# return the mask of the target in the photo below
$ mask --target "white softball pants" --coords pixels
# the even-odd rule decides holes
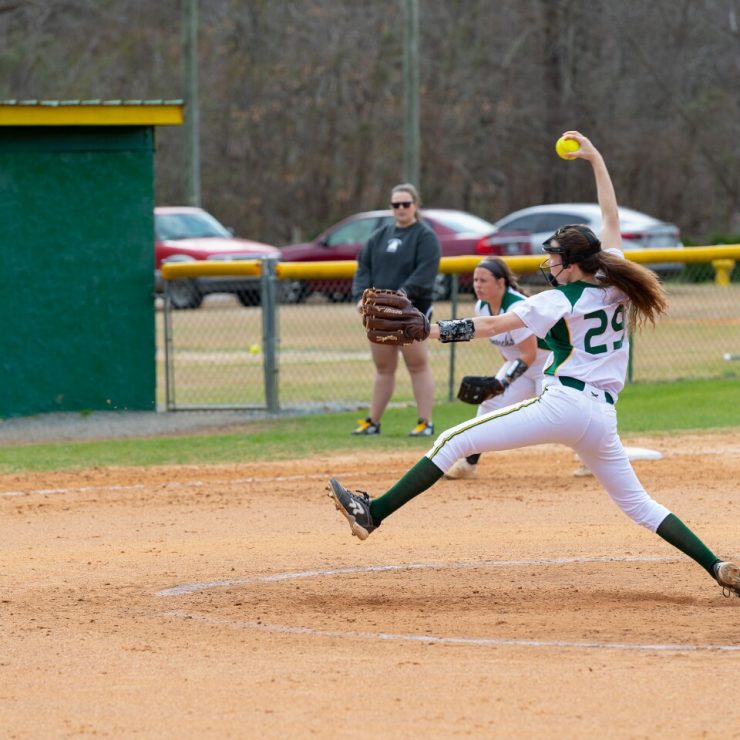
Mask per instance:
[[[604,487],[617,506],[635,522],[654,532],[670,511],[649,496],[639,481],[618,436],[616,408],[602,398],[592,399],[588,393],[557,384],[546,386],[541,395],[478,416],[443,432],[425,456],[446,473],[457,459],[474,454],[511,449],[540,444],[557,443],[570,446]]]

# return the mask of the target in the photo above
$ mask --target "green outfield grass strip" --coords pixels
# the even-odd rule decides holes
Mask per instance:
[[[95,441],[7,445],[0,449],[0,473],[55,470],[109,466],[137,466],[179,464],[208,464],[293,459],[319,454],[327,455],[360,449],[383,451],[407,449],[425,453],[434,440],[407,437],[408,432],[416,422],[416,409],[410,408],[389,409],[383,419],[383,433],[376,437],[351,436],[351,432],[361,411],[310,415],[302,417],[246,422],[243,428],[220,433]],[[630,385],[620,394],[618,406],[620,434],[676,433],[709,429],[740,427],[740,383],[736,380],[719,380]],[[437,430],[441,431],[472,417],[475,407],[456,402],[435,406],[434,420]]]

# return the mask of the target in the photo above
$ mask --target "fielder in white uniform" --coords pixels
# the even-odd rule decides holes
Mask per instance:
[[[623,258],[616,195],[604,160],[590,140],[575,130],[563,134],[581,145],[570,157],[587,160],[593,169],[603,222],[602,240],[607,250],[591,230],[581,225],[564,226],[543,244],[549,257],[541,268],[555,288],[515,303],[505,314],[439,322],[431,327],[430,338],[444,342],[467,341],[525,327],[545,339],[553,352],[545,371],[545,388],[541,395],[480,416],[443,432],[425,456],[385,494],[372,500],[366,493],[348,491],[335,479],[330,480],[330,494],[338,510],[349,521],[353,534],[363,540],[388,516],[439,480],[461,456],[546,443],[560,443],[571,446],[608,492],[615,504],[632,520],[655,533],[700,564],[719,584],[726,595],[740,595],[740,564],[720,559],[676,516],[649,496],[636,476],[618,435],[615,403],[624,384],[628,357],[627,328],[654,319],[667,309],[666,297],[655,273]]]
[[[484,401],[476,408],[478,417],[540,394],[542,390],[543,370],[550,353],[549,347],[527,327],[520,327],[488,337],[491,344],[498,349],[505,362],[494,376],[505,384],[505,391]],[[503,260],[494,257],[487,258],[478,264],[473,273],[473,286],[477,299],[474,310],[475,316],[492,316],[506,313],[515,304],[526,299],[514,274]],[[475,476],[481,453],[474,453],[456,461],[445,474],[446,479],[470,478]],[[522,367],[527,368],[520,373]]]

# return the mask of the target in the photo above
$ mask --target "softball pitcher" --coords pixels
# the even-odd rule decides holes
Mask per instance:
[[[482,395],[492,394],[478,405],[477,416],[481,416],[509,405],[541,394],[544,365],[549,355],[549,348],[525,326],[498,334],[488,338],[492,345],[498,349],[505,361],[494,377],[477,379],[467,376],[463,379],[458,396],[461,400],[475,404],[480,396],[479,387],[473,384],[478,380],[491,383]],[[503,260],[493,257],[479,263],[473,273],[473,286],[477,299],[474,310],[475,316],[491,316],[505,313],[516,303],[526,299],[515,276]],[[445,474],[446,478],[470,478],[475,476],[480,452],[458,459]],[[467,390],[472,386],[473,393],[469,396]]]
[[[666,296],[654,273],[623,258],[616,197],[603,157],[587,138],[575,130],[563,135],[578,142],[581,147],[570,156],[587,160],[593,169],[603,221],[602,244],[591,230],[581,225],[563,226],[543,244],[548,257],[541,267],[554,288],[513,304],[505,314],[441,322],[429,328],[423,322],[421,335],[448,342],[491,336],[525,327],[546,340],[552,352],[545,371],[544,389],[541,395],[480,416],[443,432],[425,456],[385,494],[372,500],[366,493],[348,491],[335,479],[330,480],[330,494],[341,514],[349,521],[353,534],[364,540],[388,516],[439,480],[461,456],[546,443],[560,443],[570,446],[601,483],[617,506],[633,521],[649,529],[700,564],[721,585],[724,594],[740,596],[740,565],[720,559],[676,516],[649,496],[637,478],[617,433],[616,401],[624,383],[628,358],[628,327],[654,320],[667,309]],[[366,316],[366,329],[381,341],[387,315],[380,305],[377,325],[371,311]],[[404,320],[413,323],[412,336],[416,338],[421,317],[415,316]],[[395,336],[409,336],[404,326]]]

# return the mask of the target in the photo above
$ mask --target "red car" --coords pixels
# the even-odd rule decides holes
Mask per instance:
[[[528,255],[532,253],[531,239],[527,231],[499,231],[490,223],[472,214],[457,210],[424,208],[421,213],[423,218],[434,230],[440,241],[442,256],[479,255],[513,256]],[[281,247],[281,261],[356,260],[358,253],[373,231],[391,222],[393,218],[389,209],[354,214],[326,230],[311,242]],[[313,292],[323,293],[332,301],[351,300],[351,282],[345,280],[323,281],[297,281],[281,284],[282,299],[286,302],[300,302]],[[445,300],[450,294],[450,276],[439,274],[433,297],[437,300]],[[467,289],[472,288],[472,276],[460,275],[460,288]]]
[[[155,231],[155,263],[157,290],[163,292],[163,282],[159,268],[163,262],[202,260],[225,260],[254,259],[270,254],[279,256],[280,252],[276,247],[258,242],[235,237],[232,232],[206,211],[196,207],[156,207],[154,211]],[[253,278],[202,278],[171,281],[170,294],[173,308],[199,308],[204,296],[210,293],[234,293],[244,306],[260,305],[259,281]]]

